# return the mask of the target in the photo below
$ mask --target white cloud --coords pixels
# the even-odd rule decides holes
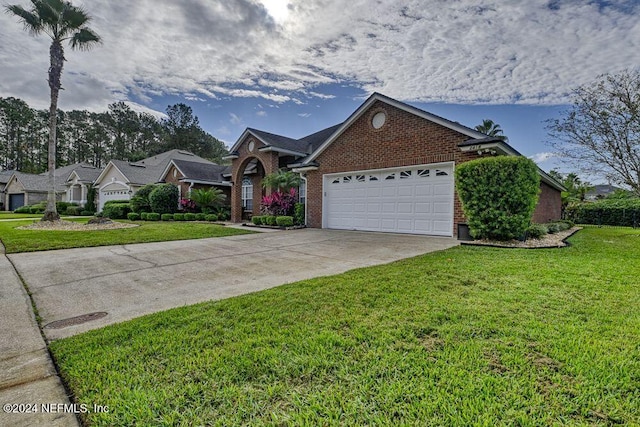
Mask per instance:
[[[235,125],[238,125],[242,123],[242,122],[241,118],[237,115],[233,113],[229,113],[230,117],[230,122]]]
[[[259,117],[266,117],[268,115],[266,111],[262,110],[260,110],[255,114]]]
[[[297,115],[303,118],[307,118],[311,116],[311,113],[298,113]]]
[[[640,62],[640,3],[633,0],[604,1],[548,0],[459,0],[453,3],[440,0],[383,0],[373,3],[367,0],[312,0],[290,3],[286,9],[276,9],[272,1],[234,0],[229,2],[149,0],[130,2],[93,2],[79,1],[94,18],[91,25],[103,38],[103,44],[88,52],[67,51],[60,104],[62,108],[104,109],[108,103],[124,98],[145,102],[159,94],[204,96],[209,98],[232,97],[257,98],[277,103],[304,103],[308,98],[327,99],[335,95],[322,94],[318,86],[329,83],[348,84],[367,92],[378,91],[402,100],[459,103],[510,103],[547,104],[567,103],[571,88],[590,82],[599,74],[637,66]],[[0,96],[18,96],[40,109],[48,105],[47,75],[49,42],[45,36],[30,37],[9,14],[0,14]]]
[[[528,157],[536,163],[542,163],[552,159],[558,158],[556,154],[551,152],[541,152]]]

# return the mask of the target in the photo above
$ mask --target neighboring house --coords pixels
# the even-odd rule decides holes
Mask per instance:
[[[585,197],[586,200],[596,200],[604,198],[618,191],[624,190],[615,186],[609,185],[605,185],[599,184],[601,185],[596,185],[592,187],[586,192]]]
[[[89,189],[100,174],[102,170],[92,165],[84,163],[80,163],[70,172],[65,182],[66,190],[66,194],[65,201],[78,204],[80,206],[85,206],[87,202],[87,197]]]
[[[98,211],[102,211],[105,203],[110,200],[129,200],[136,191],[144,185],[162,182],[168,170],[171,161],[184,161],[206,165],[219,166],[192,153],[177,149],[166,152],[135,162],[130,162],[119,160],[111,160],[95,180],[94,185],[97,189],[98,203]]]
[[[0,211],[7,209],[7,203],[5,199],[5,189],[6,185],[14,172],[15,171],[4,170],[6,171],[0,171]]]
[[[498,155],[521,155],[501,139],[489,137],[472,129],[379,94],[375,92],[344,122],[300,139],[294,139],[249,128],[240,137],[226,158],[232,160],[232,220],[239,223],[250,202],[255,212],[263,193],[260,182],[264,176],[284,167],[300,174],[304,181],[300,189],[306,204],[306,221],[308,227],[450,236],[457,235],[457,225],[465,222],[459,199],[455,194],[454,171],[457,164],[485,156]],[[545,222],[561,218],[561,185],[540,169],[541,192],[534,216],[534,222]]]
[[[161,181],[169,183],[173,183],[179,187],[181,197],[188,197],[192,189],[210,188],[212,187],[219,188],[226,197],[225,204],[230,204],[231,189],[232,185],[224,176],[231,174],[231,167],[219,165],[212,163],[206,163],[177,159],[172,159],[167,166],[161,176]]]
[[[38,175],[14,171],[6,184],[5,191],[5,205],[7,210],[12,211],[24,205],[32,205],[47,200],[49,185],[49,178],[45,175]],[[66,191],[63,180],[57,179],[55,187],[56,195],[56,200],[61,201]]]

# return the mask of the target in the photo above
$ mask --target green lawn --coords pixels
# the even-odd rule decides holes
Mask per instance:
[[[603,229],[589,228],[571,238],[571,248],[531,250],[463,246],[390,264],[296,283],[245,296],[166,311],[52,343],[51,349],[78,403],[108,405],[109,413],[83,415],[88,425],[463,425],[640,425],[640,231],[629,229]]]
[[[40,214],[24,214],[9,212],[0,212],[0,220],[10,219],[14,219],[35,218],[40,218],[44,215]]]
[[[121,244],[126,244],[217,237],[253,233],[249,230],[241,230],[208,223],[180,222],[156,222],[138,221],[139,227],[111,230],[86,231],[19,230],[15,227],[27,225],[29,221],[14,221],[0,222],[0,239],[4,245],[7,253],[13,253],[57,249],[87,247]],[[75,221],[88,222],[84,219],[74,219]]]

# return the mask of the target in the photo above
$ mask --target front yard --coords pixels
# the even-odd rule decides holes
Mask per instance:
[[[252,233],[252,231],[235,229],[211,223],[197,222],[182,223],[176,222],[135,222],[139,227],[110,230],[84,231],[25,230],[20,230],[16,228],[30,223],[26,219],[21,221],[0,221],[0,239],[4,245],[7,253],[27,252],[45,250],[141,243],[229,236],[234,235]],[[73,220],[86,223],[88,218]],[[38,221],[41,215],[33,221]]]
[[[83,414],[88,425],[547,425],[556,424],[583,425],[640,424],[640,278],[640,232],[636,230],[588,228],[573,236],[569,248],[536,250],[459,247],[382,266],[360,269],[338,275],[300,282],[236,298],[171,310],[51,343],[51,350],[78,403],[108,405],[110,412]]]

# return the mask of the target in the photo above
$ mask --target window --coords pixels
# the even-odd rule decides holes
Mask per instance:
[[[436,170],[436,176],[446,176],[449,174],[445,171],[439,170]]]
[[[299,187],[298,192],[299,198],[299,202],[304,204],[305,202],[306,204],[306,182],[303,180],[302,180]]]
[[[357,175],[356,177],[356,181],[359,182],[364,182],[365,180],[365,176],[363,175]]]
[[[395,173],[392,173],[386,177],[385,180],[394,180],[395,178]]]
[[[374,176],[375,175],[370,175],[369,177],[369,181],[378,181],[378,177]]]
[[[351,182],[352,177],[350,176],[346,176],[344,177],[343,178],[343,183],[347,183]]]
[[[410,171],[404,171],[400,172],[400,179],[406,179],[411,177],[411,173],[413,173],[409,170]]]
[[[340,178],[335,178],[332,182],[332,184],[339,184],[340,182]]]
[[[247,211],[252,211],[253,203],[253,185],[251,179],[245,176],[242,181],[242,207]]]
[[[418,170],[417,172],[417,176],[422,178],[427,177],[429,177],[430,173],[430,170],[428,169],[424,170]]]

